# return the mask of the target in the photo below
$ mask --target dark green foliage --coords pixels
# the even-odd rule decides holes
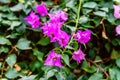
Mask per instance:
[[[120,36],[116,36],[115,27],[120,24],[120,19],[116,19],[113,15],[114,13],[113,4],[120,4],[119,0],[4,0],[0,0],[0,80],[10,80],[8,79],[17,80],[106,80],[120,80]],[[61,9],[67,13],[69,18],[65,24],[63,24],[62,29],[71,35],[73,35],[70,33],[74,32],[79,29],[85,30],[89,29],[92,31],[92,35],[91,39],[86,45],[82,45],[75,40],[72,41],[70,45],[68,45],[65,49],[60,47],[57,42],[53,43],[51,43],[49,37],[46,36],[42,34],[42,30],[38,28],[36,29],[31,28],[31,27],[24,19],[29,13],[31,10],[35,10],[35,8],[36,4],[40,4],[42,2],[40,1],[44,1],[50,13],[56,12],[57,10]],[[56,52],[62,55],[62,62],[63,66],[62,68],[47,66],[44,65],[44,62],[50,50],[52,50],[52,49],[56,50]],[[80,47],[86,55],[85,60],[83,61],[79,64],[73,60],[71,59],[73,51],[79,50],[77,49]],[[49,20],[47,15],[47,17],[41,17],[41,22],[46,22]],[[80,14],[76,11],[78,11],[79,1],[81,1],[82,2],[80,12]],[[75,27],[76,21],[78,14],[80,16],[78,20],[78,24],[77,28]]]

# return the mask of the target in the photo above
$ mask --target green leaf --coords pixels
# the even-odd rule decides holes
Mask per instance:
[[[8,20],[3,20],[1,23],[4,25],[10,26],[12,22]]]
[[[66,64],[70,67],[69,60],[69,56],[65,54],[62,54],[62,58]]]
[[[116,73],[116,68],[112,68],[114,69],[109,69],[110,79],[111,80],[117,80]]]
[[[28,46],[30,46],[30,41],[26,40],[28,39],[22,38],[18,40],[16,47],[19,49],[24,50],[30,49],[32,48]]]
[[[111,53],[111,59],[116,59],[120,56],[118,56],[119,54],[118,53],[114,48]]]
[[[117,80],[120,80],[120,69],[118,67],[115,72],[116,72],[116,76]]]
[[[104,8],[100,8],[100,10],[107,12],[109,11],[108,7],[102,7]]]
[[[81,69],[82,68],[83,69],[88,67],[89,66],[87,61],[85,59],[82,63]]]
[[[107,16],[106,12],[98,11],[97,12],[93,12],[94,14],[98,16],[103,17]]]
[[[0,44],[2,45],[6,45],[4,44],[8,45],[11,45],[11,43],[8,39],[4,37],[0,37]]]
[[[3,8],[0,8],[1,11],[6,12],[10,10],[8,6],[9,5],[5,5],[3,6],[1,7]]]
[[[98,69],[94,66],[89,66],[91,67],[83,67],[83,71],[84,70],[89,73],[93,73]]]
[[[12,7],[10,7],[10,10],[14,12],[17,11],[19,11],[23,9],[23,4],[20,4],[20,3]]]
[[[81,25],[86,29],[87,27],[87,29],[90,28],[95,28],[95,27],[87,23]],[[81,28],[81,27],[80,26],[80,28]]]
[[[75,40],[72,44],[73,49],[76,50],[78,49],[78,42],[76,41]]]
[[[33,54],[39,59],[37,60],[43,61],[43,57],[44,53],[37,50],[38,49],[33,49]]]
[[[73,32],[77,29],[73,26],[65,25],[64,23],[64,26],[68,28]]]
[[[120,38],[118,37],[119,38],[115,38],[112,40],[112,44],[115,46],[119,46],[120,44]]]
[[[16,62],[16,60],[17,58],[15,54],[11,54],[7,56],[6,60],[7,64],[11,67],[13,67],[13,66]]]
[[[88,80],[88,79],[87,75],[83,75],[79,77],[78,80]]]
[[[107,19],[110,23],[115,24],[115,22],[116,18],[114,17],[113,13],[109,13]]]
[[[20,33],[21,34],[25,32],[26,31],[26,27],[25,24],[24,24],[20,25],[20,26],[16,28],[16,31]]]
[[[93,21],[95,23],[95,27],[98,27],[100,24],[101,18],[97,17],[93,17],[95,18],[90,20]]]
[[[1,3],[5,3],[6,4],[11,2],[11,0],[0,0]]]
[[[18,26],[22,23],[19,21],[13,21],[10,27],[11,31],[12,30],[17,26]]]
[[[57,79],[58,80],[67,80],[66,77],[67,77],[65,73],[66,72],[59,72],[55,75]]]
[[[71,73],[67,76],[66,80],[74,80],[75,76],[73,73]]]
[[[100,73],[95,73],[91,76],[90,77],[88,80],[102,80],[103,79],[103,75]]]
[[[69,7],[73,7],[75,3],[75,0],[68,0],[70,1],[66,3],[66,6]]]
[[[1,79],[0,80],[9,80],[7,78],[3,78]]]
[[[88,21],[88,17],[84,16],[81,16],[79,20],[79,22],[80,24],[85,23],[89,22]]]
[[[87,14],[93,11],[91,10],[93,9],[82,9],[83,13],[83,14]]]
[[[120,0],[113,0],[116,5],[120,5]]]
[[[9,35],[5,37],[13,39],[19,37],[20,34],[18,33],[12,33]]]
[[[53,70],[49,70],[46,75],[47,76],[45,76],[47,80],[51,77],[55,75],[56,72],[59,72],[55,69],[51,69]]]
[[[2,14],[0,12],[0,23],[2,20]]]
[[[18,18],[17,18],[15,14],[11,12],[11,13],[7,15],[7,18],[10,20],[18,20]],[[18,21],[17,21],[17,25],[18,23]]]
[[[18,0],[20,4],[21,3],[25,3],[25,0]]]
[[[1,46],[3,47],[0,47],[0,53],[2,53],[2,52],[6,53],[10,50],[9,49],[8,47]]]
[[[38,75],[31,75],[29,76],[25,76],[17,80],[35,80],[35,77]]]
[[[8,70],[7,71],[5,74],[6,77],[10,79],[13,79],[19,76],[19,73],[15,70],[17,69],[12,68]]]
[[[88,8],[95,8],[97,5],[97,3],[93,2],[88,2],[84,4],[83,3],[83,7]]]
[[[108,42],[107,44],[106,42],[105,47],[108,52],[110,52],[111,48],[111,46]]]
[[[50,42],[49,37],[42,37],[38,42],[37,44],[39,44],[43,46],[45,46],[49,44]]]
[[[40,67],[44,64],[40,62],[41,61],[35,60],[29,65],[30,69],[30,70],[35,71],[35,70],[39,71],[40,69],[38,68],[42,68]]]
[[[46,80],[46,79],[41,77],[39,80]]]
[[[73,50],[75,49],[71,46],[69,45],[68,44],[65,48]]]
[[[120,68],[120,59],[119,57],[116,61],[117,66]]]
[[[2,66],[2,62],[0,62],[0,69]]]

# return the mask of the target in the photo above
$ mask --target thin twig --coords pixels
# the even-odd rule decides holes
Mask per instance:
[[[102,32],[102,37],[106,39],[108,39],[107,34],[106,36],[106,31],[105,26],[103,21],[105,20],[103,18],[100,22],[100,24],[101,24],[103,29]]]
[[[106,75],[106,79],[110,78],[109,77],[108,73],[100,66],[93,61],[89,59],[86,60],[90,62],[93,64],[97,67]]]

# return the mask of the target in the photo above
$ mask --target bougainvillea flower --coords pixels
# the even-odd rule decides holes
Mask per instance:
[[[61,55],[54,52],[56,51],[53,50],[51,51],[50,51],[49,55],[48,55],[46,60],[45,61],[44,65],[51,66],[57,66],[61,68],[62,67],[61,60]]]
[[[31,11],[29,16],[28,16],[24,18],[32,27],[33,28],[38,28],[40,24],[39,18],[38,15],[37,15],[32,11]]]
[[[88,42],[91,38],[91,30],[87,30],[83,31],[82,30],[78,30],[78,31],[75,36],[74,38],[79,42],[82,44],[84,44]]]
[[[64,47],[68,44],[70,37],[66,32],[61,30],[59,33],[58,38],[57,37],[58,42],[62,48],[63,47]]]
[[[80,48],[79,50],[78,48],[78,51],[74,51],[72,57],[73,60],[77,61],[77,63],[81,63],[82,60],[85,59],[85,55]]]
[[[42,2],[41,4],[36,6],[36,9],[38,13],[42,16],[44,16],[48,14],[47,8],[46,7],[44,3]]]
[[[60,10],[55,13],[57,14],[48,14],[50,18],[50,22],[53,23],[62,23],[63,24],[66,20],[67,22],[68,17],[67,13],[66,13],[61,10]]]
[[[113,5],[114,9],[114,17],[116,18],[120,18],[120,5]]]
[[[43,30],[43,34],[44,34],[49,37],[50,37],[50,41],[53,42],[57,41],[58,36],[59,38],[58,34],[60,33],[60,29],[61,25],[60,24],[50,23],[45,23],[45,24],[41,29]]]
[[[117,34],[115,35],[120,35],[120,25],[119,25],[117,26],[116,27],[116,32]]]
[[[56,14],[58,15],[59,13],[60,21],[66,22],[64,21],[67,21],[68,17],[67,13],[63,12],[62,10],[58,10]]]

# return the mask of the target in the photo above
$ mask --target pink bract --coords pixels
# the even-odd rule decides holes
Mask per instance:
[[[63,12],[62,10],[58,10],[55,14],[48,14],[50,18],[50,22],[53,23],[57,23],[55,22],[63,24],[66,20],[67,22],[68,17],[67,13]]]
[[[51,51],[50,51],[49,55],[48,55],[46,60],[45,61],[44,65],[51,66],[57,66],[61,68],[62,68],[61,59],[61,55],[54,52],[56,51],[53,50]]]
[[[82,30],[78,30],[74,38],[79,42],[82,44],[84,44],[88,42],[89,42],[89,41],[91,38],[91,30],[87,30],[83,31]]]
[[[33,28],[38,28],[40,24],[39,17],[40,16],[36,15],[32,10],[29,15],[30,16],[28,16],[24,18],[32,27]]]
[[[53,42],[57,41],[58,37],[59,32],[60,34],[60,29],[61,25],[60,24],[50,23],[44,23],[46,24],[42,27],[43,33],[44,34],[50,37],[50,41]]]
[[[76,63],[81,63],[82,60],[85,59],[85,55],[80,48],[79,50],[78,48],[78,51],[74,51],[73,54],[72,58],[74,58],[72,59],[78,62]]]
[[[70,37],[67,33],[61,30],[58,36],[58,42],[62,48],[63,47],[64,47],[68,44]]]
[[[68,43],[70,37],[66,32],[61,30],[60,27],[61,29],[61,24],[57,23],[59,24],[55,23],[45,23],[45,24],[41,29],[43,30],[43,34],[44,34],[49,37],[50,37],[50,41],[52,42],[56,42],[57,41],[60,45],[61,47],[65,47]]]
[[[116,18],[120,18],[120,5],[113,5],[114,9],[114,17]]]
[[[36,9],[38,13],[42,16],[44,16],[48,14],[48,12],[46,7],[43,1],[41,4],[36,6]]]
[[[120,25],[119,25],[117,26],[116,27],[116,32],[117,34],[115,35],[120,35]]]

